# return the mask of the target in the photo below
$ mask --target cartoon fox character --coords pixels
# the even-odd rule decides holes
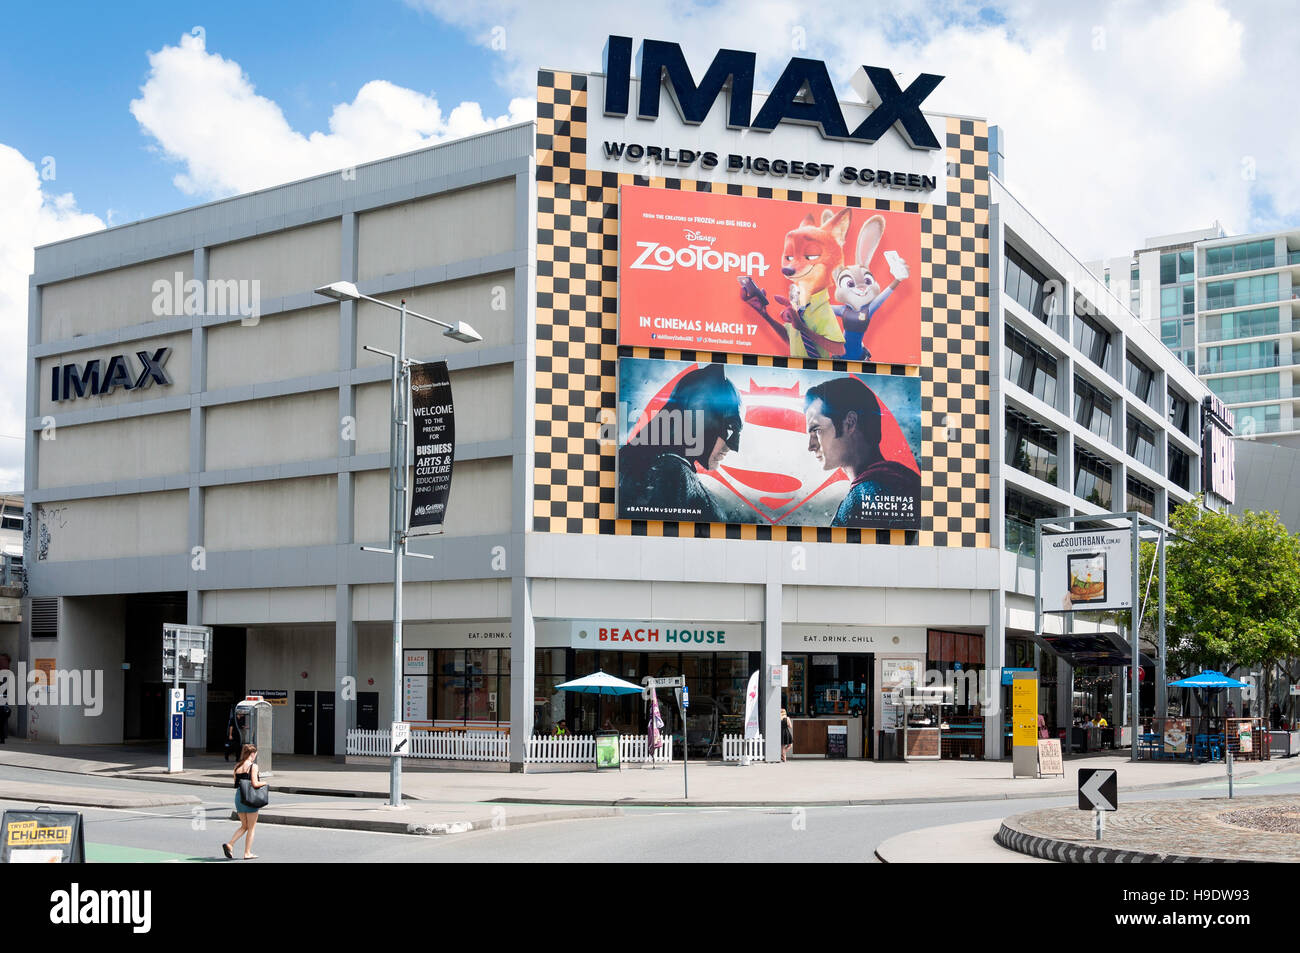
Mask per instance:
[[[788,337],[791,357],[829,358],[844,354],[844,330],[830,303],[831,295],[835,287],[834,274],[844,261],[843,245],[850,225],[850,208],[823,210],[820,223],[809,213],[785,236],[780,273],[790,282],[787,296],[775,295],[773,300],[782,307],[779,321],[766,313],[767,297],[749,277],[741,278],[742,298],[779,331]]]

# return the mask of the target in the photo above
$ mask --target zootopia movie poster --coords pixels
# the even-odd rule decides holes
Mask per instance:
[[[619,381],[618,517],[622,519],[893,529],[921,528],[920,381],[919,377],[622,358]]]

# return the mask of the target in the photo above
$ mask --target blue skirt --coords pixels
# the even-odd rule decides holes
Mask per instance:
[[[240,790],[236,788],[235,795],[235,809],[237,813],[244,814],[251,813],[256,814],[259,809],[247,805],[244,801]]]

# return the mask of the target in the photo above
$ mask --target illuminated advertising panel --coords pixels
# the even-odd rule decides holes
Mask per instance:
[[[619,394],[618,517],[622,519],[912,529],[921,527],[920,379],[915,377],[621,358]]]
[[[921,351],[920,215],[708,193],[625,186],[620,190],[619,343],[623,345],[806,358],[830,358],[898,365],[919,364]]]

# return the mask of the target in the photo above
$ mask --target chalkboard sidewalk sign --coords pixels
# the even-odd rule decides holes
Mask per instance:
[[[829,725],[827,729],[827,758],[847,758],[847,726]]]

